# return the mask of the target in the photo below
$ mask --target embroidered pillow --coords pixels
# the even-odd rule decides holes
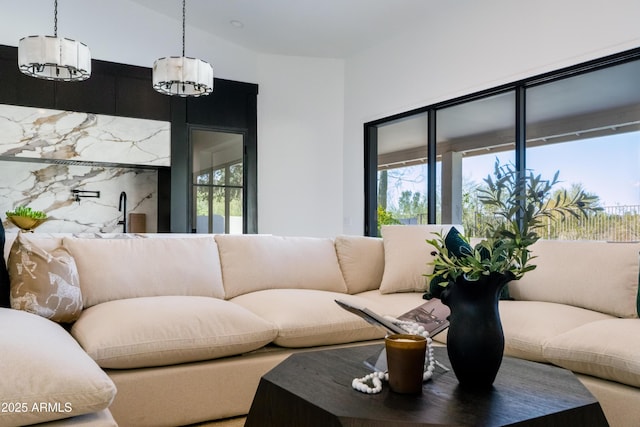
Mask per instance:
[[[48,252],[26,237],[21,231],[14,242],[9,255],[10,294],[11,308],[22,310],[62,323],[74,322],[81,314],[83,307],[83,303],[76,264],[73,258],[64,248],[60,247]]]

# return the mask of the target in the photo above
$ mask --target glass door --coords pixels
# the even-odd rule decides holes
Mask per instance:
[[[192,229],[197,233],[236,234],[243,234],[244,190],[243,166],[244,138],[242,133],[194,129],[191,131],[193,200],[192,207]]]

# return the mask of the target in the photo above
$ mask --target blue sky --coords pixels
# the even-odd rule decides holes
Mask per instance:
[[[561,187],[568,187],[574,183],[581,183],[586,190],[599,196],[603,206],[640,205],[640,132],[603,137],[587,139],[527,149],[527,167],[544,178],[552,178],[555,172],[560,170]],[[467,179],[481,182],[492,170],[496,154],[469,158],[464,160],[463,176]],[[513,153],[505,153],[498,156],[502,162],[512,161]]]
[[[527,150],[527,167],[546,179],[550,179],[559,170],[560,187],[568,188],[574,183],[580,183],[586,191],[598,195],[602,206],[640,205],[640,131],[604,137],[585,139],[533,148]],[[426,164],[389,171],[389,203],[394,204],[401,191],[406,190],[426,194]],[[463,160],[463,180],[481,183],[484,178],[493,171],[493,166],[497,156],[503,164],[513,160],[513,152],[501,153],[470,157]],[[403,175],[403,180],[395,189],[392,175]],[[441,173],[438,166],[437,174]]]

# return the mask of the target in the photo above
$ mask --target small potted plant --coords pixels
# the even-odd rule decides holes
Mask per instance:
[[[24,206],[20,206],[11,211],[7,211],[6,215],[9,221],[24,231],[33,231],[37,227],[47,220],[47,216],[45,212],[36,210],[32,210],[32,208]]]
[[[437,237],[426,242],[435,248],[432,273],[428,275],[430,296],[438,297],[451,308],[450,323],[447,339],[447,348],[452,367],[461,385],[477,388],[490,386],[493,382],[501,363],[504,349],[504,337],[498,311],[498,300],[509,281],[519,279],[534,268],[530,246],[540,239],[538,232],[549,221],[561,221],[568,216],[581,217],[600,209],[596,204],[597,198],[581,190],[571,195],[565,190],[557,191],[552,198],[552,191],[559,182],[557,171],[552,180],[545,180],[531,172],[521,174],[511,165],[502,165],[496,160],[493,176],[489,175],[485,180],[486,188],[478,189],[480,202],[494,212],[496,220],[486,223],[486,236],[474,246],[453,227],[446,235],[436,233]]]

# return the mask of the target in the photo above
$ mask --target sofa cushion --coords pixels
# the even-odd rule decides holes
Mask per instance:
[[[532,301],[500,301],[499,310],[505,337],[505,354],[512,356],[534,361],[547,361],[543,349],[547,341],[575,328],[593,322],[612,318],[612,316],[593,311],[567,305],[553,303]],[[600,338],[595,338],[597,342]]]
[[[339,265],[333,240],[326,238],[296,237],[286,237],[262,235],[216,235],[215,238],[219,248],[226,299],[247,293],[268,289],[313,289],[346,293],[347,289]]]
[[[218,298],[224,298],[224,293],[217,247],[212,237],[190,238],[88,239],[65,237],[62,244],[74,255],[78,269],[85,307],[113,300],[140,297],[170,295],[208,296]]]
[[[589,323],[568,331],[548,340],[544,346],[544,357],[549,361],[564,368],[577,372],[615,381],[636,387],[640,387],[640,324],[640,319],[608,319]]]
[[[26,412],[10,411],[0,411],[0,426],[19,426],[43,422],[101,411],[110,405],[116,393],[116,387],[111,380],[83,350],[73,338],[59,325],[41,317],[27,312],[5,308],[0,310],[0,341],[2,345],[2,355],[0,359],[0,370],[2,377],[0,384],[0,402],[7,404],[20,404],[20,409],[26,408]],[[46,405],[50,410],[38,411],[41,405]]]
[[[347,287],[348,293],[353,294],[376,289],[379,289],[384,269],[384,247],[382,239],[360,236],[352,236],[342,235],[335,238],[335,246],[340,267]]]
[[[71,333],[94,360],[103,368],[125,369],[168,365],[213,359],[244,353],[260,348],[273,340],[278,335],[273,325],[241,307],[221,299],[193,296],[160,296],[116,300],[96,305],[86,309],[72,328]]]
[[[20,232],[13,243],[9,258],[9,268],[11,287],[10,299],[12,308],[27,311],[47,318],[53,321],[67,323],[75,321],[79,316],[83,308],[83,300],[79,283],[78,273],[74,259],[65,248],[59,247],[49,251],[43,249],[38,241],[30,239],[27,234]]]
[[[231,301],[253,312],[259,316],[275,324],[278,330],[278,334],[273,343],[285,347],[307,347],[346,343],[383,338],[386,330],[370,325],[358,316],[345,310],[334,301],[340,299],[360,305],[364,305],[364,301],[356,296],[333,292],[297,289],[271,289],[242,295],[234,298]]]
[[[509,286],[512,298],[523,300],[555,302],[593,310],[619,317],[638,318],[637,300],[638,295],[640,243],[614,243],[590,241],[574,241],[540,240],[531,247],[532,253],[536,258],[531,262],[538,267],[518,281],[511,282]]]
[[[384,294],[399,292],[423,292],[427,290],[427,279],[424,275],[433,273],[433,265],[428,264],[434,259],[432,252],[436,249],[426,243],[426,239],[435,239],[434,231],[445,235],[452,226],[448,225],[433,224],[429,225],[410,226],[400,225],[385,225],[381,227],[384,246],[384,258],[385,262],[383,276],[379,291]],[[456,225],[457,230],[462,230],[462,226]]]

